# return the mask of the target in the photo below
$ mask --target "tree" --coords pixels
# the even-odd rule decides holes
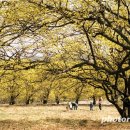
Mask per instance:
[[[51,75],[46,73],[46,71],[41,71],[39,75],[41,76],[40,80],[41,79],[40,87],[41,85],[40,95],[40,99],[43,104],[47,104],[49,99],[49,97],[52,91],[53,87],[53,83],[55,80],[55,76]]]
[[[21,82],[19,72],[9,71],[8,74],[6,73],[1,81],[1,87],[4,91],[7,96],[8,100],[8,102],[10,105],[14,105],[16,102],[16,100],[20,94],[22,89],[21,84]]]
[[[36,0],[20,0],[17,2],[8,2],[10,3],[4,11],[4,21],[5,21],[1,27],[2,31],[1,40],[2,46],[6,46],[8,45],[18,38],[21,37],[33,35],[41,36],[43,41],[47,41],[44,44],[48,47],[49,55],[47,55],[47,64],[48,69],[47,70],[52,72],[52,74],[58,74],[65,73],[69,76],[77,79],[84,83],[86,82],[92,86],[104,90],[107,99],[115,106],[122,117],[130,117],[130,106],[128,106],[128,114],[125,108],[126,108],[126,99],[129,99],[130,93],[130,75],[129,77],[130,69],[130,31],[129,33],[130,25],[130,0],[116,0],[112,1],[92,0],[94,1],[86,0],[81,0],[77,1],[73,0],[70,1],[66,0],[56,0],[50,1],[46,0],[42,1]],[[118,97],[122,99],[122,107],[118,101]],[[11,33],[6,33],[9,31]],[[50,39],[48,38],[50,35]]]
[[[72,20],[75,23],[80,23],[79,27],[81,32],[84,32],[88,41],[88,44],[90,48],[91,53],[90,54],[90,59],[82,59],[81,62],[72,66],[71,69],[77,68],[81,68],[86,65],[91,66],[92,70],[92,73],[90,70],[90,76],[92,76],[92,78],[96,83],[96,85],[91,82],[89,82],[92,86],[96,86],[104,90],[106,94],[107,99],[115,106],[122,117],[130,117],[130,107],[128,107],[128,114],[126,114],[126,110],[120,106],[117,102],[116,97],[121,95],[123,101],[130,95],[129,90],[130,78],[128,73],[129,73],[130,68],[129,59],[130,55],[129,50],[130,49],[129,42],[130,44],[129,37],[129,18],[130,14],[129,7],[129,1],[115,1],[111,2],[107,1],[104,2],[99,0],[100,1],[95,1],[91,2],[87,1],[81,1],[85,4],[82,4],[79,2],[70,5],[73,5],[73,8],[66,8],[60,4],[61,6],[60,10],[57,9],[58,14],[59,13],[71,23]],[[100,56],[98,52],[97,54],[95,48],[95,43],[99,43],[98,46],[101,46],[105,48],[106,52]],[[88,78],[83,78],[80,76],[76,77],[82,81],[83,80]],[[50,6],[54,8],[50,9],[56,9],[51,2]],[[59,27],[58,22],[57,23],[54,27]],[[102,75],[106,79],[101,80]],[[122,82],[122,87],[120,87],[120,82]],[[112,57],[107,56],[111,53]],[[78,3],[80,3],[80,5],[77,6]],[[84,9],[88,9],[85,12]],[[115,61],[115,59],[120,59],[117,61],[118,60]],[[112,51],[108,51],[110,50],[111,47]],[[104,46],[101,45],[104,44]],[[114,59],[115,62],[113,62]],[[123,104],[125,104],[124,101]],[[114,52],[113,49],[115,50]]]

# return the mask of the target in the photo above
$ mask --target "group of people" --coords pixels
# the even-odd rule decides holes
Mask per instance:
[[[78,104],[75,102],[68,102],[66,109],[69,110],[77,110],[78,108]],[[90,106],[90,110],[93,110],[93,108],[96,104],[96,100],[95,97],[92,97],[92,98],[89,105]],[[101,96],[98,100],[98,105],[100,110],[102,110],[102,98]]]
[[[68,102],[68,104],[66,108],[68,109],[66,110],[77,110],[78,106],[79,105],[75,102]]]
[[[96,100],[94,96],[90,102],[90,110],[93,110],[94,105],[96,105]],[[98,105],[100,110],[102,110],[102,97],[100,97],[98,101]]]

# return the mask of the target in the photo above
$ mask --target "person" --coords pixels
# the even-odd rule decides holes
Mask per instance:
[[[90,110],[93,110],[93,102],[94,101],[90,100]]]
[[[72,108],[73,110],[77,110],[78,106],[79,105],[75,102],[72,102]]]
[[[77,110],[78,106],[79,105],[75,102],[69,102],[67,108],[66,106],[67,111],[68,109],[71,110]]]
[[[90,110],[93,110],[93,102],[90,102]]]
[[[102,97],[100,97],[99,100],[99,109],[102,110]]]
[[[69,104],[69,109],[72,110],[72,102],[67,103]]]

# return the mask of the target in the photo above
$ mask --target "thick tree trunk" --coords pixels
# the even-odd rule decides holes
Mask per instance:
[[[42,98],[42,102],[43,104],[47,104],[48,102],[48,96],[43,96]]]
[[[122,118],[126,118],[127,117],[126,112],[125,105],[123,101],[123,108],[122,108],[115,102],[111,100],[110,99],[108,95],[107,89],[105,89],[105,92],[107,93],[105,93],[107,100],[115,106],[117,110],[121,117]]]
[[[93,105],[96,105],[96,99],[94,95],[93,98]]]
[[[57,106],[60,102],[59,100],[56,100],[56,101]]]
[[[128,97],[130,97],[130,77],[129,75],[128,84]],[[128,106],[128,118],[130,118],[130,106]]]
[[[26,103],[25,101],[26,105],[29,105],[30,101],[30,99],[26,99]]]
[[[125,103],[123,101],[123,109],[121,115],[122,113],[121,117],[123,118],[127,118],[127,110],[125,106]]]
[[[45,93],[47,94],[43,94],[42,101],[43,104],[47,104],[48,103],[49,93],[50,95],[50,90],[49,90]]]
[[[9,105],[14,105],[15,103],[15,96],[10,96],[9,103]]]
[[[128,118],[130,118],[130,105],[128,108]]]
[[[126,113],[126,109],[125,108],[123,104],[123,109],[120,108],[122,107],[118,107],[120,106],[116,104],[112,104],[115,106],[119,113],[122,118],[126,118],[127,117]]]
[[[128,106],[128,118],[130,118],[130,106]],[[130,96],[130,93],[129,94]]]
[[[60,100],[58,96],[55,97],[56,104],[59,104],[60,102]]]
[[[47,99],[43,99],[43,104],[47,104],[48,103]]]
[[[80,97],[76,97],[75,103],[76,102],[78,105]]]

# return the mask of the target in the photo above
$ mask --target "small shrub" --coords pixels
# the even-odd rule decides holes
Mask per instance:
[[[79,122],[79,126],[86,126],[86,125],[88,121],[84,119],[85,120],[80,120]]]

